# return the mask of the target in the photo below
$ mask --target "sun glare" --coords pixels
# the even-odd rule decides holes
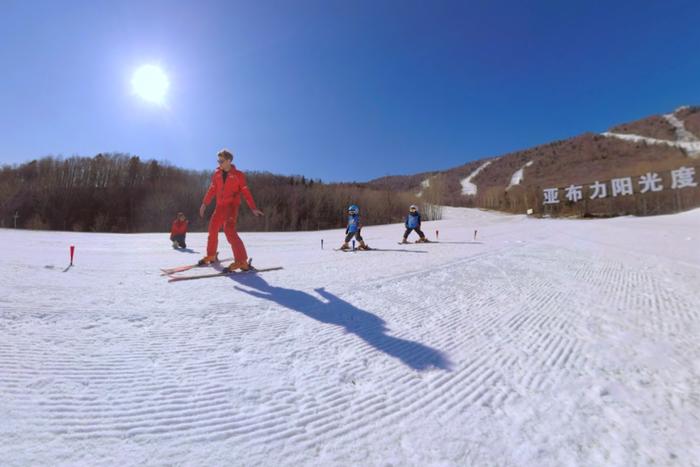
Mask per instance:
[[[161,105],[165,104],[165,98],[170,84],[167,76],[158,66],[152,65],[143,65],[136,70],[133,75],[131,80],[133,92],[146,101]]]

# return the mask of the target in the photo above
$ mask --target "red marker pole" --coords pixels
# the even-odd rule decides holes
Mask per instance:
[[[73,260],[74,256],[75,247],[74,245],[70,245],[70,263],[71,267],[73,264]]]

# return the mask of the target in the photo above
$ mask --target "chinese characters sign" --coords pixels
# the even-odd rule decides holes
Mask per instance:
[[[590,195],[589,199],[599,199],[609,197],[617,197],[633,195],[635,183],[638,188],[639,193],[656,192],[664,190],[662,179],[658,173],[649,172],[640,176],[636,180],[631,177],[625,177],[612,179],[609,184],[597,181],[589,186]],[[695,180],[695,167],[681,167],[671,171],[671,189],[675,190],[699,186]],[[571,185],[563,189],[563,199],[572,202],[577,202],[583,199],[583,185]],[[543,205],[560,204],[560,188],[547,188],[543,190],[544,199]]]

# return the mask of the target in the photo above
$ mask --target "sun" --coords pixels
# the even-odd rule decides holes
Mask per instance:
[[[160,67],[153,65],[143,65],[134,72],[131,82],[133,92],[144,100],[160,105],[164,105],[166,96],[170,83],[167,76]]]

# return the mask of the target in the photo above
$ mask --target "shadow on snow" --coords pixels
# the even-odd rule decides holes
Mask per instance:
[[[422,344],[388,335],[385,321],[373,314],[360,309],[321,288],[314,289],[325,301],[302,291],[273,286],[267,283],[261,276],[254,274],[233,274],[231,279],[254,290],[247,290],[236,285],[236,289],[255,297],[271,301],[291,310],[301,313],[320,322],[341,327],[347,332],[354,334],[376,349],[399,360],[415,370],[424,370],[432,368],[451,370],[451,362],[442,352]]]
[[[183,253],[200,253],[190,248],[173,248],[173,250]]]

